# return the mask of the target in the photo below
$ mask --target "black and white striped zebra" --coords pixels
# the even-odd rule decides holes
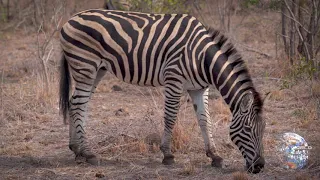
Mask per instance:
[[[212,126],[208,109],[208,87],[213,84],[220,92],[225,101],[229,106],[233,116],[230,128],[230,136],[233,142],[237,145],[246,161],[248,170],[255,173],[264,167],[263,149],[262,140],[265,124],[261,117],[262,103],[259,95],[255,89],[244,62],[230,43],[226,43],[226,38],[217,31],[206,29],[195,17],[184,14],[148,14],[144,13],[104,10],[86,10],[75,15],[61,28],[61,44],[63,51],[60,90],[60,108],[64,116],[64,121],[69,118],[70,148],[77,157],[85,157],[88,162],[94,164],[98,163],[98,158],[91,152],[87,142],[84,126],[87,114],[87,105],[99,82],[107,71],[113,74],[118,78],[128,83],[144,86],[164,86],[165,101],[164,116],[165,125],[161,145],[161,150],[164,155],[163,164],[171,164],[175,161],[170,149],[173,126],[176,120],[180,99],[185,89],[192,99],[204,140],[206,155],[212,159],[212,166],[221,167],[223,159],[217,153],[212,136]],[[75,83],[75,88],[71,99],[69,99],[69,92],[71,88],[71,78]]]

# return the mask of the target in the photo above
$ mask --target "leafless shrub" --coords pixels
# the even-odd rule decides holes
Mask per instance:
[[[320,7],[320,1],[314,0],[309,0],[305,1],[299,0],[284,0],[281,7],[282,23],[282,35],[285,53],[288,55],[291,64],[293,64],[295,59],[305,59],[310,65],[311,70],[316,78],[319,73],[319,62],[316,58],[320,50],[320,39],[319,35],[320,29],[320,15],[319,11]]]

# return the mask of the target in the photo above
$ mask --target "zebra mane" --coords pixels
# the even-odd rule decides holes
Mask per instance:
[[[228,60],[232,61],[237,67],[241,67],[247,75],[248,78],[252,81],[250,77],[250,74],[242,57],[231,42],[227,40],[229,39],[219,31],[211,27],[209,27],[208,30],[207,29],[209,35],[215,43],[228,58]],[[258,112],[259,114],[262,110],[263,102],[260,95],[256,90],[252,83],[252,88],[251,90],[253,94],[255,103],[256,107],[257,105]]]
[[[241,56],[236,49],[232,43],[228,41],[228,38],[219,31],[211,27],[208,28],[208,33],[209,35],[216,44],[228,58],[228,59],[232,59],[235,63],[240,63],[244,66],[245,66],[244,62]]]

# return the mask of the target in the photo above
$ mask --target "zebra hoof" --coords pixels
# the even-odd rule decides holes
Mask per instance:
[[[165,156],[162,162],[162,164],[167,165],[171,165],[175,163],[174,158],[174,156],[172,155],[167,155],[169,156]]]
[[[90,164],[95,166],[99,166],[100,164],[100,163],[99,159],[95,156],[94,157],[88,158],[86,158],[86,162]]]
[[[75,160],[75,161],[77,164],[81,164],[86,162],[86,158],[80,155],[76,155]]]
[[[81,154],[80,153],[80,149],[79,145],[75,144],[69,144],[69,149],[75,153],[75,155]]]
[[[91,164],[92,165],[98,165],[100,164],[99,160],[96,155],[89,151],[84,151],[86,152],[82,152],[82,156],[85,157],[87,163]]]
[[[222,168],[223,164],[223,159],[222,158],[218,156],[214,156],[213,158],[212,156],[212,164],[211,162],[212,167]]]

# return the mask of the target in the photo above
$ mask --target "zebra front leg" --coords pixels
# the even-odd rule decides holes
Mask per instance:
[[[222,167],[222,164],[223,160],[218,154],[216,150],[212,135],[212,122],[210,118],[208,107],[208,96],[209,88],[204,89],[189,91],[188,92],[192,99],[194,107],[197,117],[199,126],[200,126],[205,145],[205,147],[206,155],[212,159],[212,166],[217,167]]]
[[[87,84],[81,84],[81,87],[78,82],[75,86],[75,90],[73,95],[70,101],[70,111],[69,134],[70,136],[69,147],[75,154],[77,162],[81,162],[84,158],[89,164],[98,165],[99,161],[95,154],[92,153],[88,145],[85,129],[85,123],[87,116],[87,105],[89,101],[91,94],[92,87]]]
[[[164,156],[162,163],[165,165],[170,165],[174,163],[174,157],[171,151],[172,131],[174,127],[176,119],[177,119],[177,115],[179,108],[181,95],[182,93],[182,89],[177,89],[176,85],[171,86],[170,84],[167,84],[165,88],[165,99],[164,120],[164,130],[161,141],[161,146],[160,148]]]

